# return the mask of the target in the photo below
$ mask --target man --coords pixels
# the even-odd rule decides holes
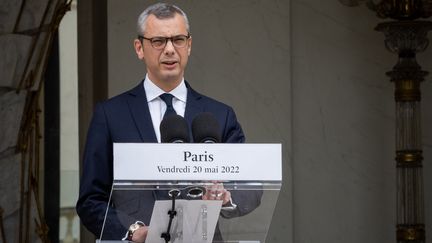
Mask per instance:
[[[193,90],[184,79],[184,73],[192,47],[192,39],[186,14],[179,8],[173,5],[159,3],[148,7],[140,16],[138,20],[138,38],[134,40],[135,51],[139,59],[145,62],[147,69],[147,74],[143,82],[131,90],[110,99],[97,105],[89,128],[84,156],[80,193],[77,205],[77,211],[84,225],[98,237],[100,236],[110,195],[113,180],[112,149],[113,142],[160,142],[160,135],[159,126],[165,114],[169,109],[174,108],[173,112],[184,117],[190,126],[196,115],[203,112],[212,112],[221,126],[222,142],[227,143],[239,143],[244,142],[245,138],[242,130],[231,107],[200,94]],[[110,232],[110,239],[119,240],[123,238],[137,242],[144,242],[147,234],[152,209],[157,196],[147,192],[135,194],[125,202],[112,202],[116,210],[109,210],[112,214],[107,215],[113,223]],[[259,205],[261,197],[260,193],[247,196],[249,201],[239,208],[231,202],[240,201],[244,195],[233,195],[221,187],[222,194],[203,195],[204,200],[223,200],[223,210],[234,216],[243,215],[251,211]],[[136,213],[136,218],[125,217],[127,222],[120,222],[123,214],[128,210],[141,209],[143,204],[147,210]],[[168,95],[169,101],[162,100]]]

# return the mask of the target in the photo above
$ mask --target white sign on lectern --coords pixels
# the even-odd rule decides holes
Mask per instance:
[[[281,172],[281,144],[170,144],[148,143],[114,143],[114,180],[128,181],[141,180],[159,181],[168,180],[206,180],[265,181],[281,181],[282,177]]]

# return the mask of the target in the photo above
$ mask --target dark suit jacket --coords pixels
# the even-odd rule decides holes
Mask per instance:
[[[95,109],[88,132],[86,145],[84,153],[83,166],[79,197],[76,208],[82,222],[92,233],[99,237],[107,208],[113,181],[113,142],[157,143],[154,128],[151,119],[144,88],[142,82],[131,90],[98,104]],[[245,139],[243,132],[232,108],[224,104],[196,92],[186,83],[188,90],[185,117],[189,126],[196,115],[202,112],[210,112],[214,114],[221,127],[222,143],[242,143]],[[133,199],[128,198],[125,202],[119,201],[111,203],[116,210],[109,211],[114,215],[109,215],[112,225],[104,227],[111,227],[110,238],[119,240],[124,236],[128,226],[135,222],[130,218],[121,216],[126,210],[126,214],[132,214],[144,205],[148,210],[139,213],[139,219],[148,225],[150,219],[155,198],[154,193],[148,192],[148,195],[138,195]],[[254,209],[259,203],[261,195],[259,195],[251,205]],[[103,232],[105,236],[109,232]],[[243,214],[248,212],[238,212]]]

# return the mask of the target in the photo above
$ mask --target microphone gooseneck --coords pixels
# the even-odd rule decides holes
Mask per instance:
[[[216,118],[212,113],[208,112],[203,112],[196,116],[192,122],[192,130],[193,138],[195,143],[217,143],[221,142],[220,126]]]
[[[172,222],[174,218],[177,214],[177,212],[175,209],[175,202],[176,198],[180,195],[180,190],[176,189],[173,189],[169,191],[169,195],[172,199],[172,206],[171,210],[168,211],[169,218],[169,222],[167,227],[167,231],[162,233],[161,236],[165,241],[165,243],[167,243],[171,241],[171,235],[170,233]]]
[[[161,142],[164,143],[190,143],[189,127],[186,120],[182,116],[171,114],[173,115],[165,116],[161,122],[160,126]],[[166,232],[163,232],[160,236],[166,243],[171,242],[173,237],[170,232],[173,220],[177,213],[175,209],[175,203],[176,199],[180,196],[182,190],[174,188],[168,191],[168,195],[172,200],[172,205],[171,210],[168,210],[169,220]]]
[[[161,142],[164,143],[190,143],[189,129],[188,125],[186,121],[182,116],[178,115],[170,115],[163,119],[160,125]]]

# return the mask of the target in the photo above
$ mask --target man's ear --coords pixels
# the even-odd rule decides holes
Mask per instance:
[[[190,56],[192,44],[192,37],[190,37],[188,41],[188,56]]]
[[[135,39],[134,41],[134,45],[135,51],[137,55],[137,57],[141,60],[143,60],[144,56],[144,52],[143,48],[142,43],[139,39]]]

